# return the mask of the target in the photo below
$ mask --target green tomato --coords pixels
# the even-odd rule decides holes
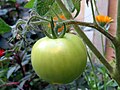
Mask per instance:
[[[82,40],[76,35],[66,33],[64,37],[63,38],[51,39],[47,37],[45,37],[37,41],[34,45],[32,49],[31,57],[32,63],[33,68],[39,77],[45,80],[50,83],[65,84],[72,82],[74,80],[79,77],[84,70],[86,66],[87,58],[87,53],[86,48]]]

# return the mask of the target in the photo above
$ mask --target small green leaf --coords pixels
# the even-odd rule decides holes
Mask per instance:
[[[11,29],[11,28],[7,23],[6,25],[6,21],[5,23],[0,17],[0,34],[3,34],[10,31]]]
[[[23,7],[28,8],[33,8],[35,0],[31,0]]]
[[[15,70],[16,68],[16,66],[12,67],[8,70],[7,75],[7,79],[9,79],[9,78]]]
[[[54,0],[36,0],[34,5],[34,9],[39,13],[39,15],[43,16],[44,15],[49,11],[50,6],[52,6],[52,4],[56,1]]]

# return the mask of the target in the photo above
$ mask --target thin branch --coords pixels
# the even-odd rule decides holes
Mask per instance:
[[[11,83],[7,83],[0,85],[0,89],[2,87],[15,85],[19,85],[19,82],[9,82]]]
[[[63,23],[67,24],[65,25],[74,24],[84,26],[90,27],[95,29],[102,33],[104,35],[110,40],[111,40],[111,42],[115,44],[116,42],[116,38],[109,33],[105,31],[105,29],[100,26],[96,25],[98,24],[91,23],[83,22],[72,20],[66,20],[61,23]]]
[[[94,2],[97,14],[99,15],[100,14],[98,10],[98,8],[96,4],[96,0],[94,0]]]
[[[118,44],[115,44],[115,50],[116,54],[115,52],[116,56],[116,67],[120,74],[120,0],[117,1],[118,4],[117,9],[118,7],[117,12],[117,28],[116,37],[118,41]]]
[[[28,23],[34,19],[44,20],[45,21],[50,22],[50,20],[44,18],[39,16],[31,16],[28,21],[27,23]]]
[[[110,40],[111,40],[112,43],[116,43],[116,38],[109,33],[108,32],[107,33],[105,29],[98,25],[97,24],[84,22],[72,20],[65,20],[58,23],[61,24],[65,23],[67,25],[74,24],[84,26],[90,27],[95,29],[99,31],[100,32]],[[34,21],[36,22],[31,22],[31,24],[38,24],[36,25],[41,24],[42,21]]]
[[[90,0],[92,12],[93,19],[95,24],[97,23],[95,18],[95,14],[93,4],[93,0]]]

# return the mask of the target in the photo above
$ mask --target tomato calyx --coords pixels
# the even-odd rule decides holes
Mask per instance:
[[[50,34],[46,31],[44,30],[45,35],[50,38],[53,39],[61,38],[65,35],[66,31],[66,26],[64,22],[63,25],[58,25],[57,23],[55,27],[55,25],[52,17],[51,18],[51,23],[50,21],[51,29],[51,34]],[[61,27],[64,26],[64,29],[60,32],[57,30]]]

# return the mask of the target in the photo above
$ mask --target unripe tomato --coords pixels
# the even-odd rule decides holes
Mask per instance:
[[[34,45],[32,49],[31,57],[32,63],[32,65],[35,71],[39,77],[45,80],[50,83],[64,84],[72,82],[74,80],[79,77],[84,70],[86,66],[87,59],[87,55],[86,48],[82,40],[76,35],[66,33],[64,37],[63,38],[51,39],[47,37],[45,37],[37,41]]]

